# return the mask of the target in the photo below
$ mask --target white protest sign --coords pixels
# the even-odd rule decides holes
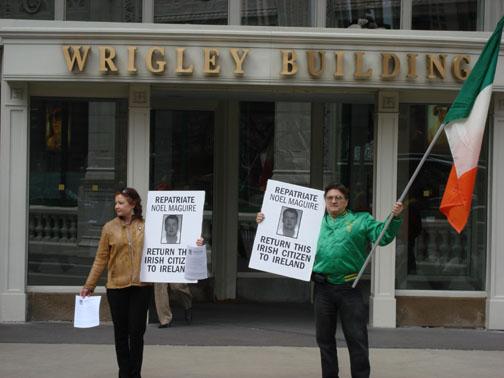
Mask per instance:
[[[204,245],[202,246],[188,246],[188,250],[186,258],[185,278],[189,280],[200,280],[208,278],[207,265],[207,257],[206,246]]]
[[[142,282],[169,282],[173,283],[196,282],[185,280],[184,275],[187,251],[187,245],[194,245],[197,239],[201,237],[205,191],[149,191],[147,201],[145,225],[145,235],[140,278]]]
[[[75,295],[74,320],[74,328],[88,328],[95,327],[99,325],[99,311],[101,299],[101,296],[94,296],[82,297],[79,295]]]
[[[273,180],[268,180],[261,211],[265,216],[264,221],[258,225],[250,260],[249,267],[255,269],[302,280],[309,282],[314,261],[320,228],[325,209],[324,195],[323,191],[317,190]]]

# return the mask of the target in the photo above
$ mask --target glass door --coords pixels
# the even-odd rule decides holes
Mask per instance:
[[[208,246],[211,246],[212,232],[214,162],[214,110],[177,110],[163,109],[161,110],[153,110],[151,116],[150,143],[150,179],[149,186],[150,190],[205,190],[204,224],[202,232]]]

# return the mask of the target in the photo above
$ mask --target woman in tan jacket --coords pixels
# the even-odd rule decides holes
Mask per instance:
[[[94,263],[84,286],[80,292],[80,296],[87,296],[93,293],[99,278],[104,269],[108,267],[107,285],[107,297],[110,307],[114,328],[116,355],[119,368],[119,377],[140,377],[143,356],[144,336],[145,331],[148,305],[152,294],[152,285],[140,283],[140,270],[144,236],[144,221],[142,215],[141,199],[136,190],[132,188],[126,188],[115,194],[115,207],[116,217],[104,225]]]

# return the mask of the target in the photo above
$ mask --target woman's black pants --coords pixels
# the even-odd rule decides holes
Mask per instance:
[[[339,373],[336,344],[336,330],[338,317],[340,317],[343,330],[349,352],[352,378],[369,378],[370,370],[367,326],[368,314],[359,289],[353,289],[350,284],[334,285],[326,283],[315,283],[315,302],[316,336],[317,343],[320,349],[323,378],[337,378]]]
[[[117,289],[107,289],[107,297],[110,307],[114,328],[115,346],[120,378],[140,378],[143,356],[143,350],[144,344],[143,337],[146,329],[147,313],[148,306],[152,293],[152,286],[132,286],[127,288]]]

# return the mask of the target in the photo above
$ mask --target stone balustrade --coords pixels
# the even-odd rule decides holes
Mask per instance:
[[[66,243],[75,244],[77,241],[77,216],[78,211],[77,207],[59,207],[37,206],[30,206],[29,215],[29,239],[30,243],[34,242],[47,243]]]

